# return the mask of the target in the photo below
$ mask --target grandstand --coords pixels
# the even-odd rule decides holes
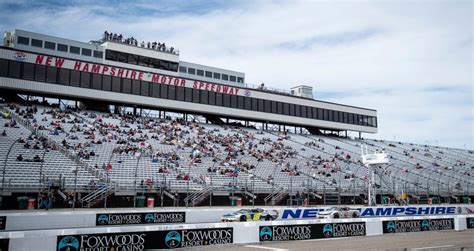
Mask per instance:
[[[243,73],[179,61],[179,51],[150,48],[108,39],[85,43],[19,30],[5,34],[4,46],[0,47],[0,94],[4,100],[0,107],[2,114],[0,121],[0,158],[2,162],[2,189],[3,209],[17,208],[16,198],[26,195],[35,198],[54,187],[57,207],[136,207],[136,196],[154,197],[156,206],[230,205],[229,199],[241,198],[244,205],[297,205],[304,200],[310,204],[367,204],[368,172],[360,157],[361,146],[366,145],[371,152],[387,152],[391,164],[375,169],[375,184],[378,203],[467,203],[473,194],[474,152],[467,150],[361,138],[361,133],[377,133],[376,110],[325,102],[263,87],[252,88],[246,85]],[[348,131],[359,133],[359,137],[348,137]],[[158,60],[158,67],[154,67],[153,60]],[[148,61],[142,64],[137,59]],[[85,68],[89,63],[91,70]]]

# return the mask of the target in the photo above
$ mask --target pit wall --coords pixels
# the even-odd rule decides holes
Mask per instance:
[[[283,241],[361,236],[372,236],[376,235],[426,231],[454,230],[461,231],[470,228],[474,228],[474,218],[470,218],[466,215],[440,216],[415,216],[323,220],[282,220],[267,222],[207,223],[194,224],[118,226],[107,227],[19,231],[6,231],[0,233],[0,247],[2,251],[11,250],[28,250],[49,251],[58,250],[62,251],[97,250],[109,250],[113,247],[117,250],[142,250],[167,249],[194,246],[238,244],[274,241]]]
[[[39,230],[65,228],[83,228],[117,226],[144,224],[151,225],[161,224],[204,223],[215,223],[219,222],[223,214],[235,212],[240,209],[249,207],[236,207],[208,208],[202,207],[200,208],[155,208],[129,209],[94,209],[88,210],[80,209],[75,211],[67,210],[57,210],[43,211],[39,210],[7,212],[7,211],[0,212],[0,231]],[[351,208],[358,209],[360,213],[361,218],[382,217],[387,216],[415,216],[419,215],[423,216],[436,215],[463,215],[474,214],[474,205],[464,204],[466,205],[428,205],[406,206],[380,206],[376,207],[348,206]],[[265,209],[279,220],[308,220],[317,218],[317,213],[328,209],[330,207],[255,207]]]

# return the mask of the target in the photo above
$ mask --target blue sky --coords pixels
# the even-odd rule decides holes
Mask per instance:
[[[181,50],[181,60],[188,61],[245,72],[248,84],[264,83],[268,86],[282,89],[301,84],[312,85],[317,99],[377,109],[379,118],[379,133],[368,137],[419,143],[474,149],[473,62],[473,1],[238,1],[234,0],[196,1],[99,1],[46,1],[0,0],[0,28],[4,31],[17,28],[84,41],[99,38],[104,30],[113,31],[147,41],[163,41]]]

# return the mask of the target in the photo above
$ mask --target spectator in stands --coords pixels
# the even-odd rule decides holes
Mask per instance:
[[[40,155],[35,155],[33,159],[33,162],[42,162],[43,160],[38,156]]]
[[[48,193],[47,195],[48,199],[48,208],[51,209],[52,209],[54,205],[55,197],[54,198],[55,193],[54,189],[51,189]]]
[[[17,161],[23,161],[23,157],[22,154],[19,154],[16,158]]]
[[[4,131],[0,134],[3,136],[7,136],[6,130],[2,130]]]

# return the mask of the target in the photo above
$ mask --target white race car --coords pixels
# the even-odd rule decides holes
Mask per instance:
[[[236,222],[257,221],[269,221],[274,220],[278,218],[278,212],[274,210],[271,212],[268,211],[260,208],[257,208],[253,209],[241,209],[235,212],[231,213],[225,214],[221,217],[221,221],[224,222]]]
[[[328,219],[347,218],[356,218],[360,217],[360,212],[356,209],[352,209],[348,207],[331,207],[324,211],[320,212],[317,213],[319,219]]]

